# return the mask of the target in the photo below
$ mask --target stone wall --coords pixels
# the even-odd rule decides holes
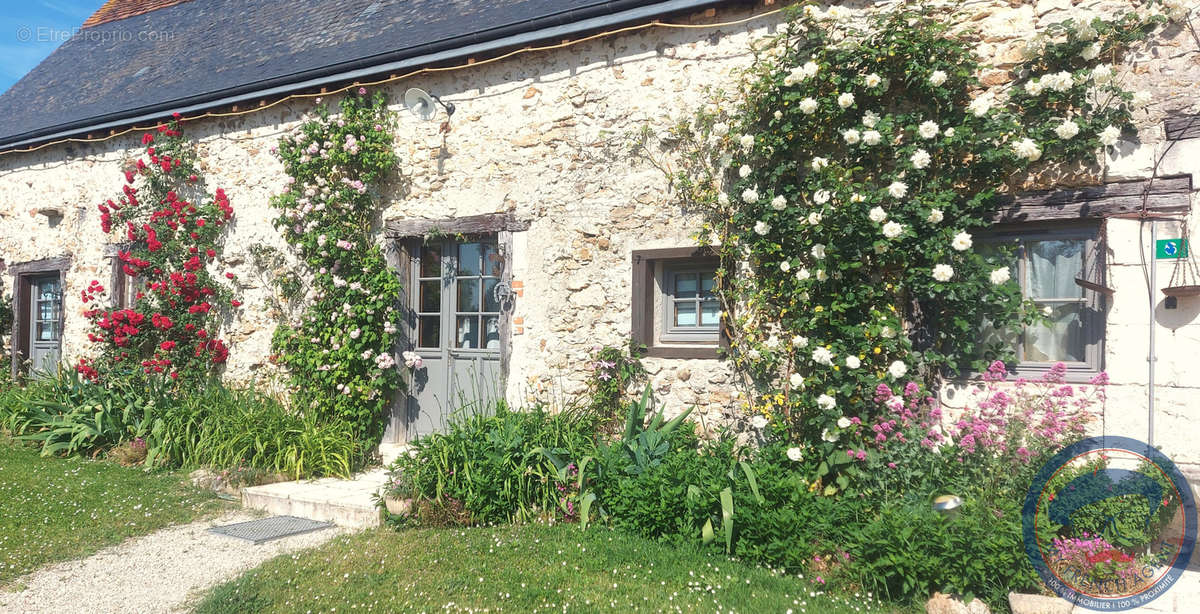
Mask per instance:
[[[594,344],[621,344],[630,332],[631,250],[692,245],[698,217],[671,205],[660,171],[632,163],[622,153],[621,136],[647,123],[657,131],[704,102],[706,87],[732,85],[734,71],[750,62],[748,42],[777,28],[780,18],[774,15],[735,26],[707,29],[651,29],[454,71],[417,76],[385,87],[394,102],[411,86],[430,90],[458,106],[449,135],[439,134],[437,122],[420,123],[396,104],[401,121],[396,141],[405,177],[390,194],[383,218],[439,218],[508,211],[533,223],[514,237],[514,276],[522,292],[515,305],[509,398],[518,403],[537,399],[557,404],[586,388],[587,356]],[[98,143],[53,145],[32,153],[0,155],[0,256],[10,263],[66,254],[75,256],[65,293],[68,314],[63,357],[73,359],[83,355],[87,323],[77,298],[90,279],[109,279],[95,205],[119,192],[122,166],[138,152],[137,134]],[[254,270],[251,245],[288,249],[270,224],[269,197],[284,188],[282,166],[270,151],[280,136],[301,122],[311,103],[301,99],[248,115],[190,122],[185,130],[197,142],[210,186],[226,188],[237,216],[222,269],[237,272],[245,305],[223,334],[233,345],[227,375],[238,380],[274,381],[268,358],[276,313],[270,305],[267,277]],[[1117,292],[1112,302],[1105,362],[1114,382],[1103,428],[1108,432],[1145,437],[1146,345],[1150,306],[1142,276],[1137,221],[1112,221],[1108,226],[1110,279]],[[1199,71],[1195,42],[1186,30],[1174,25],[1130,64],[1130,89],[1149,89],[1157,96],[1148,113],[1139,114],[1140,143],[1122,143],[1120,156],[1108,160],[1105,179],[1150,177],[1157,154],[1166,151],[1161,121],[1168,115],[1192,110]],[[1188,416],[1200,410],[1200,380],[1189,353],[1200,348],[1199,302],[1181,302],[1178,310],[1166,311],[1154,289],[1159,343],[1157,433],[1169,454],[1200,462]],[[979,33],[981,56],[998,64],[983,77],[991,87],[1008,83],[1023,40],[1039,28],[1071,15],[1072,7],[1104,10],[1135,5],[1135,0],[1094,2],[969,0],[952,4]],[[646,359],[655,389],[672,413],[694,404],[706,423],[727,422],[742,414],[731,370],[722,361]],[[1172,147],[1159,173],[1194,173],[1200,170],[1200,139]],[[63,210],[63,221],[52,229],[36,210],[50,204]],[[693,22],[737,20],[750,14],[731,9]],[[1160,280],[1170,277],[1169,265],[1159,263]]]

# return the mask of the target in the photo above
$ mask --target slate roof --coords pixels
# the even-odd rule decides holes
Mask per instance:
[[[716,1],[646,0],[272,0],[110,0],[85,27],[0,97],[0,148],[71,132],[81,132],[111,122],[159,112],[163,116],[183,107],[302,82],[315,77],[326,76],[543,29],[635,9],[673,11],[720,3]]]

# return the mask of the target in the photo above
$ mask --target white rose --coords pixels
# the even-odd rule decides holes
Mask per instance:
[[[857,193],[853,193],[849,200],[853,203],[860,203],[865,201],[865,197],[861,194]]]
[[[792,388],[798,388],[803,387],[804,382],[804,378],[799,374],[793,373],[789,378],[789,383]]]
[[[840,107],[844,109],[848,108],[854,104],[855,98],[853,94],[847,92],[839,95],[837,99],[837,103]]]
[[[1141,108],[1149,105],[1152,100],[1152,96],[1150,92],[1146,91],[1139,91],[1134,93],[1132,98],[1131,105],[1134,108]]]
[[[879,145],[882,139],[881,133],[875,130],[867,130],[862,133],[862,139],[865,144],[869,146]]]
[[[955,128],[951,127],[943,131],[943,134],[947,137],[953,137],[955,133]]]
[[[880,115],[873,111],[867,111],[864,115],[862,121],[863,125],[868,128],[872,128],[876,127],[877,123],[881,119]]]
[[[787,203],[785,196],[780,195],[773,198],[771,202],[772,208],[776,210],[782,210],[786,208]]]
[[[726,193],[722,192],[717,195],[717,200],[720,205],[728,205],[730,202],[729,196]]]
[[[745,178],[751,174],[752,170],[748,165],[742,165],[739,169],[739,175],[741,178]]]
[[[919,149],[910,156],[910,161],[916,169],[923,169],[929,166],[931,162],[931,156],[925,149]]]
[[[1012,144],[1012,148],[1015,154],[1020,157],[1033,161],[1037,161],[1042,156],[1042,151],[1035,141],[1029,138],[1025,138]]]
[[[827,167],[829,163],[827,158],[821,157],[814,157],[811,163],[811,167],[814,171],[818,171],[822,169]]]
[[[1037,79],[1032,79],[1025,83],[1024,88],[1029,95],[1033,96],[1037,96],[1041,94],[1043,90],[1043,86]]]
[[[866,86],[870,88],[874,88],[882,83],[882,78],[876,73],[871,73],[866,76],[864,80]]]
[[[830,350],[824,347],[817,347],[812,352],[811,357],[813,361],[819,364],[832,365],[833,355]]]
[[[798,103],[798,107],[804,114],[813,114],[818,108],[818,104],[816,100],[810,97],[806,97]]]
[[[743,191],[741,196],[743,201],[748,204],[752,204],[757,203],[759,199],[759,195],[757,191],[753,188],[748,188]]]
[[[811,249],[811,253],[814,258],[821,259],[825,258],[826,252],[826,248],[824,244],[819,243],[814,245]]]
[[[869,211],[868,216],[871,221],[877,223],[883,223],[887,218],[887,213],[882,207],[876,206]]]
[[[838,441],[838,435],[835,433],[830,433],[828,429],[823,429],[822,434],[822,440],[832,443]]]
[[[1066,71],[1062,71],[1051,75],[1047,75],[1042,79],[1042,83],[1051,90],[1059,92],[1067,91],[1073,84],[1073,78],[1072,74]]]
[[[803,75],[807,77],[812,77],[816,75],[819,71],[819,65],[814,62],[810,60],[803,65],[802,70]]]
[[[934,279],[940,282],[947,282],[953,277],[954,272],[951,266],[947,264],[937,264],[932,271],[932,275]]]
[[[712,132],[714,135],[721,136],[728,134],[729,128],[728,124],[721,122],[716,122],[712,128]]]
[[[901,361],[898,360],[891,363],[888,368],[889,374],[894,378],[898,379],[904,376],[907,372],[907,366]]]
[[[1113,77],[1113,71],[1110,65],[1104,64],[1100,64],[1093,68],[1091,75],[1093,80],[1097,83],[1108,83]]]
[[[811,274],[807,268],[800,268],[795,275],[796,279],[800,281],[804,281],[810,278]]]
[[[813,195],[813,199],[816,204],[824,204],[828,202],[831,197],[831,193],[827,190],[821,189],[823,190],[817,190]]]
[[[782,261],[779,266],[780,270],[785,273],[790,271],[791,267],[790,261]]]
[[[992,100],[990,96],[986,95],[982,95],[972,100],[967,109],[970,110],[975,117],[984,117],[992,107]]]
[[[825,281],[828,277],[824,269],[818,269],[816,272],[815,277],[817,281]]]
[[[778,120],[782,119],[783,115],[781,111],[776,110],[773,114],[774,120]]]
[[[964,251],[968,249],[972,246],[972,235],[966,232],[959,232],[953,239],[951,244],[952,248],[958,251]]]
[[[816,226],[822,221],[823,217],[820,213],[812,212],[808,215],[807,220],[809,225]]]
[[[818,397],[817,402],[818,407],[825,410],[832,410],[836,405],[836,401],[833,397],[823,394]]]
[[[843,132],[843,138],[846,143],[850,145],[854,145],[859,143],[861,141],[862,137],[861,133],[855,129],[851,129]]]
[[[947,75],[944,71],[940,70],[936,70],[929,76],[929,82],[935,87],[943,85],[947,79]]]
[[[918,129],[918,133],[922,138],[931,139],[937,136],[940,131],[940,128],[937,123],[929,120],[928,120],[919,125]]]
[[[859,358],[855,356],[851,355],[845,359],[845,364],[847,368],[852,369],[856,369],[861,366],[861,362]]]
[[[1055,128],[1055,132],[1058,137],[1065,140],[1069,140],[1078,134],[1080,130],[1078,124],[1071,120],[1067,120]]]
[[[803,457],[801,449],[797,447],[791,447],[787,450],[786,454],[789,459],[794,462],[799,462],[803,460]]]
[[[749,149],[753,147],[755,140],[753,135],[746,134],[748,135],[743,135],[740,139],[740,144],[743,149]]]
[[[836,423],[838,427],[844,429],[848,428],[852,425],[852,421],[848,418],[843,416],[838,419]]]
[[[889,339],[895,337],[895,331],[889,326],[883,326],[880,331],[880,336]]]
[[[932,209],[927,217],[927,221],[931,223],[940,223],[944,218],[943,212],[939,209]]]
[[[1011,275],[1008,267],[1002,267],[996,269],[991,272],[990,277],[991,283],[998,285],[1003,284],[1009,281]]]
[[[897,181],[892,183],[888,187],[888,193],[894,198],[902,198],[907,194],[908,186],[902,182]]]
[[[883,225],[882,232],[885,237],[889,239],[895,238],[902,234],[904,230],[904,226],[893,221],[890,221]]]
[[[1100,132],[1099,137],[1102,144],[1106,146],[1110,146],[1114,145],[1118,142],[1120,134],[1120,129],[1110,125]]]
[[[791,341],[792,346],[798,348],[802,348],[807,346],[809,342],[808,338],[800,335],[794,335]]]
[[[765,346],[771,349],[777,348],[779,344],[779,338],[775,335],[770,335],[764,342]]]
[[[769,420],[765,416],[761,415],[755,415],[751,420],[751,426],[755,429],[760,430],[765,428],[769,424]]]
[[[754,232],[760,235],[765,235],[770,232],[772,226],[764,221],[757,221],[754,227]]]
[[[1100,43],[1096,42],[1084,48],[1080,53],[1081,58],[1087,61],[1093,60],[1100,55],[1102,48]]]

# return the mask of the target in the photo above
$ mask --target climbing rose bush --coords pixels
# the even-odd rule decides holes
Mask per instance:
[[[384,256],[372,235],[381,206],[380,185],[396,171],[399,161],[393,150],[394,119],[381,92],[369,96],[364,88],[343,97],[335,113],[319,101],[313,117],[279,141],[277,152],[289,177],[287,190],[272,199],[272,206],[280,212],[274,223],[307,268],[303,314],[277,330],[274,339],[278,363],[289,369],[295,406],[320,417],[343,419],[354,425],[357,435],[366,441],[381,436],[387,407],[401,380],[394,354],[398,330],[399,279],[387,268]]]
[[[123,172],[122,194],[99,205],[101,229],[118,244],[117,263],[129,283],[139,287],[130,305],[117,309],[110,292],[95,279],[80,294],[93,330],[87,334],[95,355],[79,360],[75,369],[93,382],[108,376],[160,376],[198,381],[227,360],[229,349],[219,335],[221,319],[240,305],[217,272],[222,244],[233,213],[229,198],[220,187],[210,196],[195,164],[194,146],[184,138],[176,120],[142,136],[145,153]],[[232,273],[224,273],[225,280],[234,278]]]
[[[682,203],[707,215],[700,239],[717,247],[722,259],[718,288],[732,341],[730,357],[754,386],[753,410],[771,419],[781,435],[794,441],[822,442],[854,415],[865,421],[884,413],[872,400],[879,382],[898,387],[910,377],[929,387],[941,373],[984,370],[990,362],[1013,357],[1007,343],[979,335],[986,321],[998,331],[1013,331],[1040,318],[1009,274],[1009,250],[979,251],[978,238],[1006,194],[1021,188],[1028,175],[1095,162],[1096,154],[1132,131],[1131,114],[1149,99],[1121,88],[1121,52],[1165,20],[1159,15],[1125,15],[1110,19],[1082,15],[1053,26],[1025,45],[1026,60],[1013,71],[1017,78],[1001,92],[985,92],[979,78],[984,70],[968,40],[946,21],[944,10],[908,3],[858,15],[836,6],[825,12],[809,4],[794,12],[778,34],[757,45],[755,61],[744,73],[738,97],[716,92],[712,102],[661,139],[677,155],[673,184]],[[647,156],[653,136],[643,131],[633,146]],[[827,461],[844,463],[845,453],[838,449]]]

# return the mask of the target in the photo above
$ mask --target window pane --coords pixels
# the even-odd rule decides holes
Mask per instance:
[[[483,347],[487,349],[498,349],[500,346],[499,321],[498,316],[485,316],[483,319],[483,330],[484,332]]]
[[[419,347],[426,348],[436,348],[440,347],[440,316],[420,316],[418,321],[419,329]]]
[[[37,324],[37,339],[40,341],[56,341],[59,337],[59,323],[55,320],[53,321],[39,321]]]
[[[715,274],[711,272],[700,272],[701,288],[701,293],[704,298],[708,298],[712,296],[715,285]]]
[[[482,245],[483,272],[481,273],[486,276],[500,277],[503,272],[503,260],[499,253],[496,244],[486,243]]]
[[[457,279],[457,297],[458,301],[456,311],[461,312],[478,312],[480,308],[480,299],[479,295],[480,279]]]
[[[420,277],[437,278],[441,278],[441,248],[438,246],[427,246],[422,249],[420,261]]]
[[[53,320],[57,321],[59,318],[59,309],[60,303],[56,301],[39,300],[38,305],[38,320]]]
[[[460,276],[478,276],[480,272],[481,245],[477,243],[465,243],[458,246],[458,263],[457,274]]]
[[[38,300],[53,301],[57,301],[60,296],[60,283],[58,279],[46,279],[38,282],[39,293]]]
[[[499,302],[496,297],[495,288],[499,281],[498,279],[483,279],[483,310],[486,312],[499,312]]]
[[[705,301],[701,303],[701,318],[700,322],[701,326],[710,327],[715,327],[719,325],[719,302],[714,300],[712,301]]]
[[[456,343],[455,348],[474,349],[478,348],[478,326],[479,320],[478,316],[459,316],[457,319],[456,332]]]
[[[1077,285],[1074,280],[1082,271],[1082,259],[1085,240],[1059,240],[1031,241],[1027,243],[1028,257],[1028,286],[1025,291],[1030,298],[1075,298],[1083,296],[1083,288]]]
[[[682,327],[693,327],[697,326],[697,304],[692,301],[674,302],[675,313],[674,316],[674,325]]]
[[[419,311],[424,312],[438,313],[440,310],[440,300],[441,280],[420,281],[420,292]]]
[[[693,273],[679,273],[674,276],[674,283],[673,296],[676,298],[695,298],[697,295],[697,274]]]
[[[1083,305],[1079,303],[1060,303],[1045,305],[1051,308],[1051,314],[1045,323],[1031,326],[1026,328],[1024,347],[1024,360],[1042,362],[1085,362],[1082,313]]]

